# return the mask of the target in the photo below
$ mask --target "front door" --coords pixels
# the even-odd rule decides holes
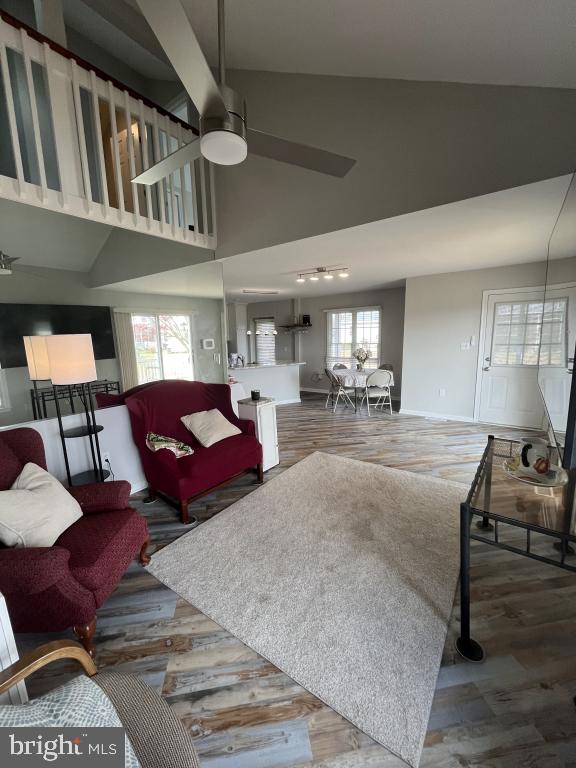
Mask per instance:
[[[512,292],[490,294],[487,303],[485,321],[485,335],[482,364],[479,418],[481,422],[532,428],[541,428],[544,417],[544,407],[538,384],[538,361],[542,308],[543,288]]]
[[[490,294],[486,305],[484,347],[481,364],[480,385],[479,420],[483,422],[538,429],[545,425],[545,409],[540,387],[548,391],[547,401],[558,403],[557,412],[550,414],[552,422],[560,421],[569,397],[570,378],[566,369],[572,367],[568,360],[568,349],[573,350],[576,337],[576,288],[557,287],[547,289],[544,303],[542,287]],[[541,364],[539,381],[539,359]]]

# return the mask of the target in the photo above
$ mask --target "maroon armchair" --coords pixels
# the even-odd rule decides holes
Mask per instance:
[[[149,485],[150,498],[159,493],[178,504],[183,524],[189,522],[188,505],[194,499],[250,470],[256,470],[260,483],[263,479],[262,464],[262,448],[256,437],[253,422],[239,419],[232,409],[230,385],[176,380],[153,383],[126,398],[131,420],[133,435]],[[201,446],[180,420],[182,416],[217,408],[231,422],[241,430],[241,434],[221,440],[208,448]],[[193,447],[194,455],[178,458],[166,448],[153,453],[145,444],[148,431],[174,438]]]
[[[16,548],[0,547],[0,589],[6,600],[12,624],[16,632],[40,632],[61,631],[71,627],[88,652],[93,653],[92,640],[96,625],[96,611],[115,588],[131,561],[138,552],[142,565],[150,561],[147,551],[149,536],[145,519],[129,505],[130,485],[125,480],[74,487],[69,490],[81,506],[83,516],[64,531],[52,547]],[[27,428],[0,431],[0,490],[9,490],[26,462],[32,462],[46,469],[46,460],[42,438],[36,430]]]

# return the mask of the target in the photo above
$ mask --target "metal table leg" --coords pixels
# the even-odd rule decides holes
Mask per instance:
[[[460,509],[460,549],[461,571],[460,579],[461,585],[461,633],[456,642],[456,648],[458,652],[464,659],[474,662],[480,662],[484,660],[484,652],[481,646],[470,637],[470,529],[471,515],[467,503],[462,503]]]
[[[490,505],[492,486],[492,456],[489,456],[485,466],[484,487],[484,506],[483,508],[485,512],[490,512]],[[487,515],[485,515],[476,523],[476,527],[482,531],[485,532],[494,530],[494,527]],[[493,444],[494,436],[489,435],[490,446],[490,450],[493,450]]]

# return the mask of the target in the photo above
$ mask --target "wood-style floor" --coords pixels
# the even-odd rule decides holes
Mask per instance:
[[[151,684],[158,687],[192,734],[204,768],[397,768],[401,762],[275,668],[134,564],[98,615],[97,664],[142,675]],[[454,640],[458,632],[458,600],[453,611],[421,763],[422,768],[576,768],[576,575],[483,545],[472,543],[473,634],[485,647],[488,659],[481,665],[464,664],[454,652]],[[281,465],[267,474],[268,479],[316,450],[470,483],[489,432],[517,437],[518,432],[463,423],[426,420],[418,417],[356,414],[342,410],[336,415],[324,410],[321,399],[309,396],[301,404],[278,408]],[[159,502],[151,506],[137,505],[148,519],[156,548],[169,543],[184,532],[173,510]],[[193,512],[201,519],[208,518],[252,490],[252,480],[248,477],[195,503]],[[28,688],[33,695],[63,681],[70,668],[54,666],[36,676]],[[17,639],[22,650],[48,638],[28,635]]]

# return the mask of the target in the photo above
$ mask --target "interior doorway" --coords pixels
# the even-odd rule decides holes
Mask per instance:
[[[540,429],[545,425],[545,409],[538,382],[539,361],[542,369],[540,377],[544,387],[552,387],[561,396],[568,397],[572,362],[568,351],[574,348],[576,333],[576,283],[547,287],[544,303],[544,287],[537,287],[488,291],[484,293],[475,405],[475,419],[485,423]]]

